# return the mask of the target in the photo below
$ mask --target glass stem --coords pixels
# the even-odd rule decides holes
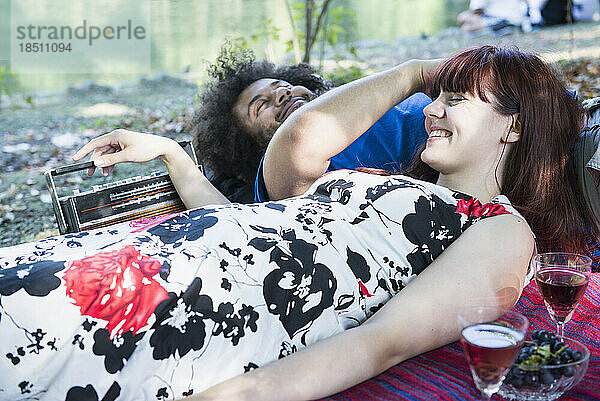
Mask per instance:
[[[558,322],[556,323],[557,329],[557,335],[562,342],[564,338],[564,322]]]

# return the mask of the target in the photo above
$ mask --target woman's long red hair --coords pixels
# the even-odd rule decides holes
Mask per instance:
[[[598,222],[583,199],[574,170],[570,164],[574,144],[580,134],[583,122],[583,114],[579,103],[560,81],[552,69],[537,56],[511,49],[504,49],[491,46],[483,46],[464,50],[444,60],[435,73],[431,85],[431,98],[437,98],[441,88],[445,91],[472,94],[489,103],[501,114],[510,115],[518,113],[521,132],[520,139],[505,156],[505,166],[501,182],[501,193],[507,196],[528,222],[538,239],[544,244],[560,244],[564,249],[575,250],[580,248],[586,235],[600,236]],[[422,148],[407,174],[432,182],[437,181],[438,173],[419,159]]]

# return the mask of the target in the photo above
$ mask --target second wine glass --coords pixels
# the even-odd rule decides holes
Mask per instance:
[[[588,257],[576,254],[561,252],[551,252],[536,255],[534,259],[535,277],[538,288],[543,298],[546,307],[557,328],[557,334],[562,340],[564,331],[564,326],[571,318],[575,309],[585,293],[590,277],[592,260]]]
[[[506,374],[512,365],[524,341],[529,321],[522,315],[514,311],[510,311],[501,316],[497,317],[501,310],[496,307],[477,306],[479,307],[466,307],[459,312],[459,322],[461,329],[461,339],[475,384],[484,399],[489,400],[492,395],[497,392]]]

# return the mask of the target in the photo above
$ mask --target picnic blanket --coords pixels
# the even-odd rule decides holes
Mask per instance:
[[[426,400],[481,400],[480,395],[473,382],[462,347],[458,341],[398,364],[376,377],[326,399],[331,401]],[[561,401],[579,401],[600,400],[600,271],[600,247],[597,240],[590,239],[585,254],[593,258],[593,273],[587,290],[582,301],[565,327],[565,335],[585,343],[590,350],[590,360],[588,370],[580,383],[561,397]],[[524,288],[521,298],[514,309],[528,317],[530,324],[529,333],[536,329],[555,330],[555,325],[549,316],[535,282],[533,281]],[[504,399],[496,394],[492,399],[498,400]]]

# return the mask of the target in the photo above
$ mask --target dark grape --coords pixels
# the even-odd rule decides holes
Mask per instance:
[[[562,376],[563,378],[562,369],[558,369],[554,368],[556,369],[552,369],[552,374],[554,375],[555,379],[560,379]]]
[[[561,358],[562,363],[569,363],[572,357],[572,356],[569,349],[567,349],[565,350],[559,354],[560,360]]]
[[[559,357],[556,357],[552,358],[549,362],[550,365],[557,365],[561,364],[561,361]]]
[[[554,383],[554,376],[552,373],[548,372],[544,372],[540,377],[540,381],[544,384],[550,384]]]
[[[575,373],[573,366],[567,366],[561,369],[564,371],[562,372],[564,376],[568,377],[572,377]]]
[[[540,379],[541,383],[545,384],[549,384],[553,383],[555,379],[553,374],[547,369],[542,368],[541,370],[540,368]]]
[[[512,380],[511,384],[516,388],[520,388],[524,386],[524,381],[522,377],[516,377]]]
[[[529,374],[525,376],[525,383],[530,386],[535,387],[539,384],[539,377],[537,372],[529,372]]]

